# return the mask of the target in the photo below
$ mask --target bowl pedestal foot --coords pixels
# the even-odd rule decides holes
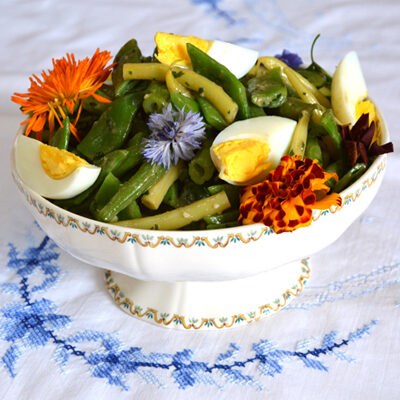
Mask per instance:
[[[199,281],[167,282],[143,281],[115,272],[109,271],[105,272],[107,289],[116,303],[127,313],[139,319],[161,326],[178,329],[191,330],[198,330],[217,329],[243,326],[258,320],[279,310],[286,305],[297,295],[301,292],[310,275],[310,264],[309,259],[305,259],[286,264],[260,274],[240,279],[225,281]]]

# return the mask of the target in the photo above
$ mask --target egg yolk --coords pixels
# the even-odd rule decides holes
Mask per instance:
[[[201,50],[205,52],[209,51],[210,43],[208,40],[201,39],[194,36],[183,36],[158,32],[155,36],[155,40],[157,47],[157,52],[156,57],[161,63],[169,65],[173,63],[181,65],[189,66],[191,65],[189,56],[186,47],[187,42],[192,44]]]
[[[219,160],[223,168],[221,168],[221,178],[230,180],[239,184],[245,184],[255,178],[268,172],[271,166],[271,163],[266,161],[270,152],[270,148],[267,143],[259,140],[249,139],[240,139],[223,142],[212,148],[215,155]]]
[[[368,113],[369,115],[369,121],[370,125],[374,120],[375,124],[375,131],[373,141],[377,140],[379,136],[379,125],[375,107],[373,103],[369,100],[361,100],[357,102],[356,107],[356,120],[358,120],[362,115]]]
[[[65,150],[61,150],[55,147],[40,143],[40,148],[39,152],[40,156],[41,164],[43,168],[47,175],[53,179],[58,180],[63,179],[68,176],[78,168],[82,166],[87,166],[91,165],[81,158],[72,153]]]

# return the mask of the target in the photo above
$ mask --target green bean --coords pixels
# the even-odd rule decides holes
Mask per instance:
[[[127,138],[130,132],[133,119],[138,110],[142,100],[142,94],[138,93],[133,93],[116,99],[111,104],[101,115],[98,121],[94,124],[89,132],[77,147],[78,151],[91,161],[121,147]]]
[[[200,112],[200,108],[198,102],[192,98],[179,93],[170,93],[170,98],[172,103],[177,109],[182,110],[186,112],[192,111],[194,113],[198,113]]]
[[[143,109],[147,114],[154,113],[161,113],[164,107],[166,108],[170,100],[170,96],[168,90],[164,84],[156,81],[152,81],[148,87],[147,92],[144,96],[143,103]]]
[[[353,166],[336,184],[334,188],[334,192],[338,193],[342,191],[362,176],[365,171],[366,171],[367,167],[364,163],[358,163]]]
[[[331,162],[331,158],[329,152],[321,146],[322,141],[319,141],[320,147],[321,147],[322,157],[322,164],[323,168],[327,167]]]
[[[288,66],[282,61],[273,57],[262,57],[257,61],[268,69],[276,68],[277,67],[281,68],[284,77],[285,75],[290,84],[296,91],[299,97],[304,101],[310,104],[314,104],[317,106],[313,111],[311,115],[312,121],[316,123],[320,123],[320,119],[323,113],[330,104],[329,100],[324,97],[314,85],[297,72]]]
[[[162,177],[167,170],[161,165],[144,162],[139,169],[129,180],[122,184],[119,190],[112,198],[98,213],[98,218],[102,221],[109,222],[133,200],[136,199],[143,194]]]
[[[263,108],[261,107],[259,107],[251,103],[249,106],[250,118],[254,118],[260,116],[265,116],[266,114]]]
[[[324,86],[325,84],[325,78],[323,74],[317,71],[305,69],[301,69],[296,71],[299,73],[315,86],[316,88],[320,88]]]
[[[121,184],[118,178],[114,176],[111,171],[105,178],[103,182],[94,197],[94,203],[96,207],[100,209],[105,206],[105,205],[119,189]]]
[[[49,143],[50,145],[58,148],[61,149],[67,150],[68,148],[69,141],[70,137],[70,122],[69,117],[66,117],[63,121],[63,126],[58,128],[54,135],[51,138]]]
[[[224,66],[196,47],[189,43],[187,45],[187,51],[190,57],[193,69],[195,71],[215,82],[221,85],[237,104],[239,108],[238,114],[239,118],[246,119],[250,118],[249,108],[247,98],[246,90],[243,84]]]
[[[232,211],[228,211],[218,215],[208,216],[210,217],[205,217],[204,219],[207,224],[221,224],[229,222],[237,221],[239,217],[239,210],[234,210]]]
[[[202,115],[203,115],[207,123],[211,126],[219,130],[223,130],[227,125],[225,120],[219,111],[206,99],[200,96],[197,96],[196,99],[200,107]]]
[[[326,172],[331,173],[335,173],[337,174],[339,178],[342,178],[346,172],[346,163],[344,160],[340,159],[328,165],[325,169]]]
[[[197,152],[194,158],[190,161],[188,169],[189,175],[193,182],[199,185],[201,185],[212,178],[213,175],[216,170],[214,165],[211,159],[210,152],[210,147],[212,143],[212,139],[208,139],[204,141],[201,149]]]
[[[121,96],[125,94],[135,86],[137,82],[132,80],[124,80],[123,73],[123,67],[125,63],[137,63],[141,61],[141,52],[139,48],[135,39],[131,39],[121,47],[114,59],[117,64],[114,68],[112,74],[112,78],[113,84],[115,88],[115,97]]]
[[[123,176],[126,173],[131,170],[139,164],[143,159],[142,149],[143,147],[142,141],[146,134],[139,132],[132,137],[128,143],[128,147],[125,150],[128,152],[124,160],[113,170],[113,174],[119,178]]]
[[[185,206],[193,202],[210,196],[209,191],[202,185],[198,185],[194,183],[191,179],[187,177],[183,182],[183,185],[180,191],[179,196],[176,203],[176,206],[179,207]]]
[[[157,215],[129,220],[116,222],[116,225],[141,229],[172,230],[178,229],[195,221],[198,221],[208,216],[217,214],[222,212],[230,207],[230,203],[224,191],[212,196],[194,202],[186,206],[182,207]]]
[[[118,212],[118,220],[124,220],[137,218],[141,218],[142,214],[139,205],[138,205],[136,200],[132,200],[128,206],[123,209],[119,214]]]
[[[238,106],[228,94],[223,89],[223,88],[204,76],[191,70],[176,67],[172,67],[172,71],[175,75],[177,81],[189,89],[198,92],[203,97],[209,100],[213,105],[223,116],[227,123],[232,123],[235,119],[238,110]]]
[[[332,139],[338,151],[342,150],[342,139],[338,129],[332,109],[327,109],[323,114],[321,118],[321,124],[325,129],[329,135]]]
[[[91,196],[100,186],[103,182],[107,174],[115,170],[123,161],[128,155],[128,151],[124,150],[116,150],[108,154],[96,163],[97,166],[101,167],[100,173],[94,184],[80,194],[72,198],[55,202],[58,205],[63,208],[72,209],[79,206],[88,200]]]
[[[307,111],[310,115],[317,106],[314,104],[309,104],[295,97],[287,97],[285,103],[279,107],[278,112],[280,116],[292,119],[297,120],[301,117],[303,111]]]
[[[220,184],[209,186],[207,188],[208,192],[212,195],[213,195],[220,192],[221,191],[225,191],[228,197],[230,202],[234,208],[235,208],[239,207],[240,199],[240,192],[241,188],[238,186],[223,183],[225,184]]]
[[[239,226],[239,222],[237,221],[231,221],[229,222],[213,224],[207,224],[206,227],[207,230],[216,229],[221,229],[231,227]]]
[[[163,202],[164,203],[169,206],[173,208],[176,208],[178,203],[178,191],[177,184],[175,181],[174,184],[171,185],[168,190],[164,197]]]
[[[326,130],[320,125],[315,124],[310,121],[309,126],[309,131],[308,133],[309,137],[319,137],[326,136],[327,134]]]
[[[322,153],[321,148],[318,142],[318,138],[311,137],[307,139],[307,143],[305,151],[305,157],[307,157],[313,160],[317,159],[322,166]]]
[[[85,98],[82,103],[82,104],[84,110],[94,114],[100,114],[106,110],[109,107],[110,103],[108,102],[101,102],[92,96]],[[111,97],[104,93],[105,92],[101,89],[96,90],[96,94],[107,99],[111,100]],[[102,88],[105,86],[104,84]]]

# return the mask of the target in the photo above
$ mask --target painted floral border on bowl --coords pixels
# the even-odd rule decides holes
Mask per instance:
[[[234,233],[235,228],[231,228],[206,231],[199,231],[204,235],[200,236],[194,236],[190,242],[187,238],[174,238],[164,232],[160,235],[155,234],[158,231],[152,231],[144,230],[142,234],[133,233],[129,232],[129,228],[125,228],[104,223],[99,223],[93,224],[93,221],[81,216],[72,213],[66,210],[62,210],[64,214],[54,211],[54,205],[45,199],[41,201],[35,200],[27,190],[23,187],[18,178],[12,174],[13,178],[18,188],[25,197],[29,205],[33,206],[40,214],[51,219],[59,225],[66,227],[71,227],[85,233],[92,235],[104,235],[113,241],[117,241],[122,244],[127,243],[154,248],[160,245],[171,245],[177,248],[183,247],[188,248],[195,246],[206,246],[212,248],[225,247],[232,243],[239,241],[245,244],[258,240],[265,235],[276,235],[272,229],[261,224],[252,225],[253,229],[249,231],[246,238],[240,233]],[[373,185],[386,166],[386,155],[378,157],[362,177],[348,188],[342,192],[342,207],[332,206],[330,209],[313,211],[313,221],[317,221],[321,217],[331,213],[333,214],[357,200],[365,190]],[[218,236],[210,238],[217,233]]]
[[[277,312],[287,305],[288,302],[301,293],[310,276],[310,268],[308,259],[301,260],[302,265],[301,269],[302,273],[298,279],[297,283],[283,293],[271,304],[266,304],[259,306],[257,310],[252,310],[245,313],[237,313],[234,315],[219,317],[217,322],[215,318],[190,318],[180,315],[160,312],[155,309],[136,304],[134,299],[131,299],[125,296],[113,279],[111,271],[105,271],[105,277],[106,287],[113,299],[120,308],[127,313],[137,318],[151,323],[157,325],[167,327],[171,326],[187,330],[210,329],[218,329],[244,326]]]

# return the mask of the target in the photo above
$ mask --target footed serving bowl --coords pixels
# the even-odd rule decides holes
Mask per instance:
[[[19,176],[15,167],[15,145],[11,155],[11,167],[12,175],[26,205],[42,229],[63,249],[75,257],[91,265],[106,269],[106,285],[116,303],[126,312],[136,317],[161,326],[189,329],[216,329],[245,325],[279,310],[301,292],[310,275],[310,263],[308,257],[334,242],[369,205],[377,192],[382,181],[386,162],[386,155],[378,156],[363,175],[353,184],[341,192],[342,206],[313,212],[313,221],[310,226],[279,234],[261,224],[250,225],[214,230],[190,231],[162,231],[133,229],[100,222],[80,216],[58,207],[35,192]],[[390,140],[385,121],[381,116],[382,144]],[[21,129],[17,135],[24,134]]]

